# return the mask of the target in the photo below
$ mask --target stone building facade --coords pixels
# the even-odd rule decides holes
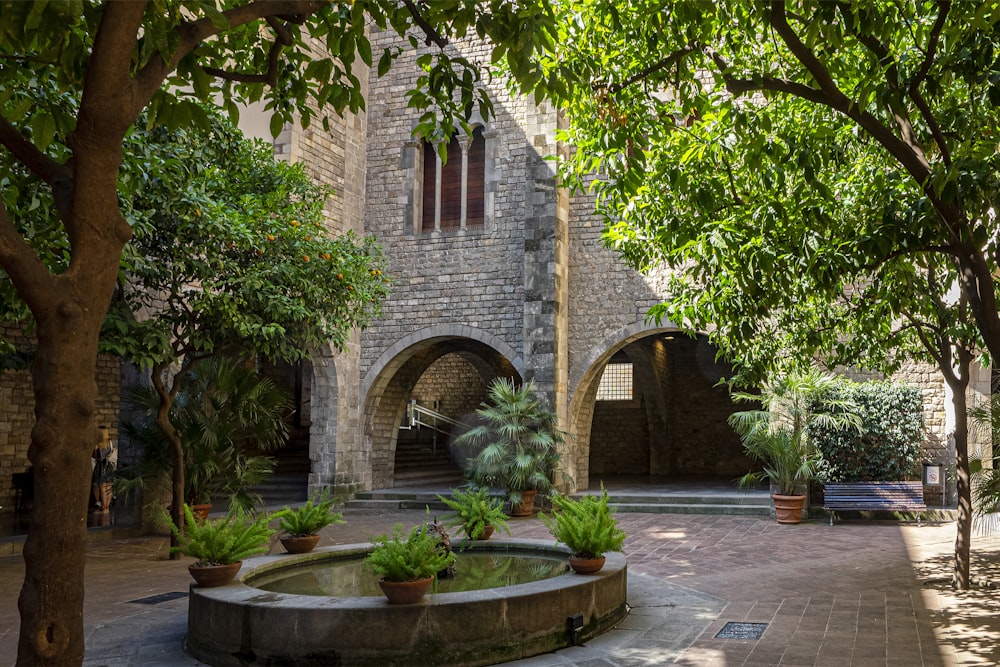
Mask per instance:
[[[417,79],[416,54],[404,55],[386,78],[370,77],[366,117],[344,121],[347,132],[312,141],[309,151],[298,152],[306,163],[344,154],[363,173],[363,192],[332,183],[360,199],[350,205],[362,211],[360,229],[383,243],[393,287],[381,318],[355,338],[343,354],[318,354],[313,366],[310,489],[328,485],[345,494],[409,483],[403,451],[421,445],[421,435],[410,432],[408,407],[413,401],[457,422],[468,418],[485,396],[490,380],[501,375],[532,383],[548,397],[569,437],[563,462],[575,488],[590,488],[603,479],[624,475],[664,479],[734,479],[750,465],[725,418],[735,408],[717,381],[730,373],[704,335],[689,338],[669,323],[648,323],[646,311],[664,298],[665,275],[639,275],[601,242],[602,224],[592,213],[593,200],[558,187],[551,158],[564,149],[553,138],[561,117],[556,109],[511,94],[503,82],[488,82],[496,113],[488,122],[475,121],[485,141],[483,222],[478,226],[432,229],[421,222],[424,207],[432,206],[429,147],[411,136],[420,114],[406,107],[406,93]],[[944,384],[933,368],[915,366],[904,369],[897,379],[922,387],[926,398],[926,459],[951,464],[949,403]],[[608,365],[631,368],[630,397],[607,401],[598,392]],[[451,426],[425,434],[423,451],[448,451]],[[979,368],[969,394],[974,404],[990,394],[988,373]],[[463,43],[463,56],[487,58],[487,48]],[[376,53],[395,39],[386,33],[372,38]],[[453,468],[461,466],[462,452],[449,451]],[[363,153],[344,152],[346,145],[364,147]]]

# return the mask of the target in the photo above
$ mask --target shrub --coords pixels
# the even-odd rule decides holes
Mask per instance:
[[[279,519],[281,529],[292,536],[304,536],[315,535],[323,528],[333,523],[344,523],[341,513],[332,511],[336,498],[328,495],[328,490],[324,489],[322,495],[316,493],[302,506],[295,508],[286,507],[276,515]]]
[[[811,441],[823,456],[820,477],[829,482],[880,481],[905,480],[916,476],[924,430],[921,393],[918,388],[882,381],[861,383],[845,382],[835,390],[857,404],[862,421],[862,431],[860,435],[853,431],[833,429],[820,424],[810,424]]]
[[[541,519],[556,540],[566,545],[572,552],[574,556],[585,558],[597,558],[609,552],[622,550],[626,535],[618,526],[613,509],[608,505],[609,497],[602,484],[602,492],[601,496],[585,495],[578,499],[557,495],[552,496],[553,512],[551,518],[541,514]]]
[[[454,512],[443,519],[446,526],[460,526],[470,539],[476,539],[487,526],[492,526],[496,529],[503,530],[509,535],[510,531],[507,521],[510,517],[502,511],[503,500],[490,495],[486,488],[479,488],[467,491],[453,489],[451,498],[439,495],[438,499]]]
[[[392,538],[382,534],[373,540],[375,547],[367,557],[365,562],[374,573],[388,581],[412,581],[433,576],[454,564],[455,555],[439,548],[437,535],[429,531],[423,526],[415,526],[404,539],[402,525],[396,524]]]
[[[170,522],[170,527],[177,539],[179,545],[171,548],[171,553],[179,553],[196,558],[196,565],[201,566],[231,564],[253,555],[266,552],[269,548],[268,540],[275,531],[268,526],[273,516],[264,513],[253,518],[239,510],[234,510],[224,517],[199,523],[195,518],[189,506],[184,504],[184,513],[186,521],[185,532],[181,533],[176,525]]]

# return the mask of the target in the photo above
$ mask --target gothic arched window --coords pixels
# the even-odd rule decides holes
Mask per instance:
[[[476,128],[471,136],[457,133],[453,134],[446,148],[447,161],[442,161],[434,145],[425,141],[423,145],[422,219],[421,228],[422,233],[484,227],[485,214],[486,143],[482,126]]]

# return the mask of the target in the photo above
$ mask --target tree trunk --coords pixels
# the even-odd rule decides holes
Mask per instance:
[[[91,477],[91,454],[100,436],[95,421],[97,339],[104,312],[92,297],[85,305],[69,297],[56,307],[54,317],[38,320],[36,352],[32,372],[36,419],[28,455],[34,468],[36,488],[32,524],[23,547],[25,577],[18,601],[21,621],[17,665],[80,665],[84,654],[83,611],[87,508]]]
[[[955,415],[955,425],[954,436],[956,455],[956,471],[958,506],[957,529],[954,557],[953,585],[959,590],[967,590],[970,585],[970,558],[971,546],[972,510],[968,442],[968,421],[966,393],[969,384],[971,356],[964,348],[957,348],[958,364],[957,374],[950,366],[951,360],[949,356],[939,360],[939,365],[952,393],[952,404]]]
[[[152,371],[152,381],[159,400],[155,422],[168,444],[171,463],[171,520],[182,534],[186,529],[183,507],[186,500],[184,496],[185,478],[183,446],[178,432],[170,420],[170,413],[180,380],[180,372],[174,376],[171,389],[167,389],[164,380],[166,364],[156,364]],[[171,531],[171,547],[179,546],[177,536]],[[170,559],[179,559],[180,554],[171,552]]]

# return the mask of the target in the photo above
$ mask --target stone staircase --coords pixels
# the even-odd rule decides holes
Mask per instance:
[[[396,487],[437,486],[447,489],[463,483],[462,473],[451,461],[448,447],[441,436],[435,445],[432,432],[426,430],[401,431],[396,447],[394,483]]]
[[[709,491],[686,490],[682,491],[617,492],[609,490],[610,503],[621,513],[636,512],[671,514],[693,514],[759,516],[768,517],[771,511],[771,501],[767,492],[714,489]],[[451,487],[462,483],[460,477],[455,483],[438,485],[434,488],[422,487],[385,489],[359,493],[355,498],[347,503],[347,507],[362,509],[378,509],[388,511],[400,509],[420,509],[429,508],[431,512],[447,510],[445,506],[436,498],[436,494],[447,495]]]

